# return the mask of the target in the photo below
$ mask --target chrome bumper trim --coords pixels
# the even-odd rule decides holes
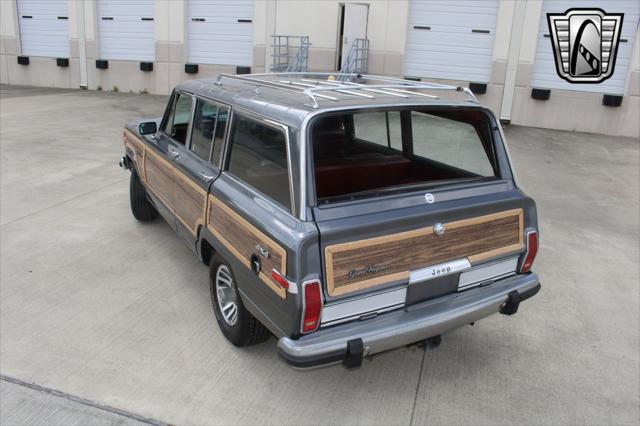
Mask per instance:
[[[320,330],[295,340],[287,337],[280,338],[278,342],[278,353],[291,365],[299,368],[312,367],[338,361],[346,357],[347,342],[356,339],[361,339],[364,346],[363,356],[371,355],[426,339],[479,320],[500,311],[500,307],[507,301],[510,292],[519,291],[522,301],[534,295],[539,288],[539,279],[535,273],[524,275],[518,275],[503,279],[485,287],[478,287],[459,293],[455,293],[388,313],[366,321],[357,321]]]

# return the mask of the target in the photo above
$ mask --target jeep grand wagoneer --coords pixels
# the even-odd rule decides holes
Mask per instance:
[[[538,277],[530,271],[539,245],[535,203],[520,190],[515,180],[499,122],[489,110],[479,105],[469,89],[366,75],[307,74],[230,75],[186,82],[175,88],[162,119],[127,124],[124,135],[125,155],[120,163],[131,171],[130,197],[133,214],[140,221],[153,220],[159,213],[210,269],[210,290],[215,317],[224,335],[235,345],[246,346],[276,335],[279,355],[294,367],[308,367],[338,362],[357,367],[365,356],[432,338],[495,313],[514,314],[522,301],[536,294],[540,288]]]

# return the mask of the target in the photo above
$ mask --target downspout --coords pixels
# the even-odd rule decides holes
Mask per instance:
[[[507,66],[500,112],[500,120],[504,122],[510,122],[513,102],[515,92],[517,72],[519,63],[520,53],[523,35],[523,29],[525,20],[527,1],[515,1],[514,8],[509,48],[508,53]]]
[[[88,89],[87,72],[86,41],[85,24],[85,17],[84,0],[80,0],[76,2],[77,6],[78,25],[79,43],[79,54],[80,76],[80,88],[84,89]]]

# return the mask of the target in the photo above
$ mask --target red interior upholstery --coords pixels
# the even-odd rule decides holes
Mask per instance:
[[[382,156],[381,161],[372,162],[347,164],[343,163],[322,165],[315,168],[316,191],[318,199],[371,189],[396,185],[413,181],[410,177],[411,160],[400,157],[393,157],[386,159]]]

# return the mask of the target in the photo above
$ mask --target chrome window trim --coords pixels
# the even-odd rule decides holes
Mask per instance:
[[[187,152],[193,152],[191,148],[192,144],[191,138],[194,125],[195,113],[196,104],[197,104],[195,97],[193,95],[189,94],[191,98],[191,103],[190,116],[188,128],[186,138],[185,144],[184,145]]]
[[[514,168],[510,153],[506,139],[500,121],[495,116],[491,111],[491,113],[496,121],[500,136],[502,140],[502,144],[505,150],[506,155],[508,163],[508,167],[510,168],[511,175],[515,188],[519,188],[518,180],[517,180],[515,168]]]

